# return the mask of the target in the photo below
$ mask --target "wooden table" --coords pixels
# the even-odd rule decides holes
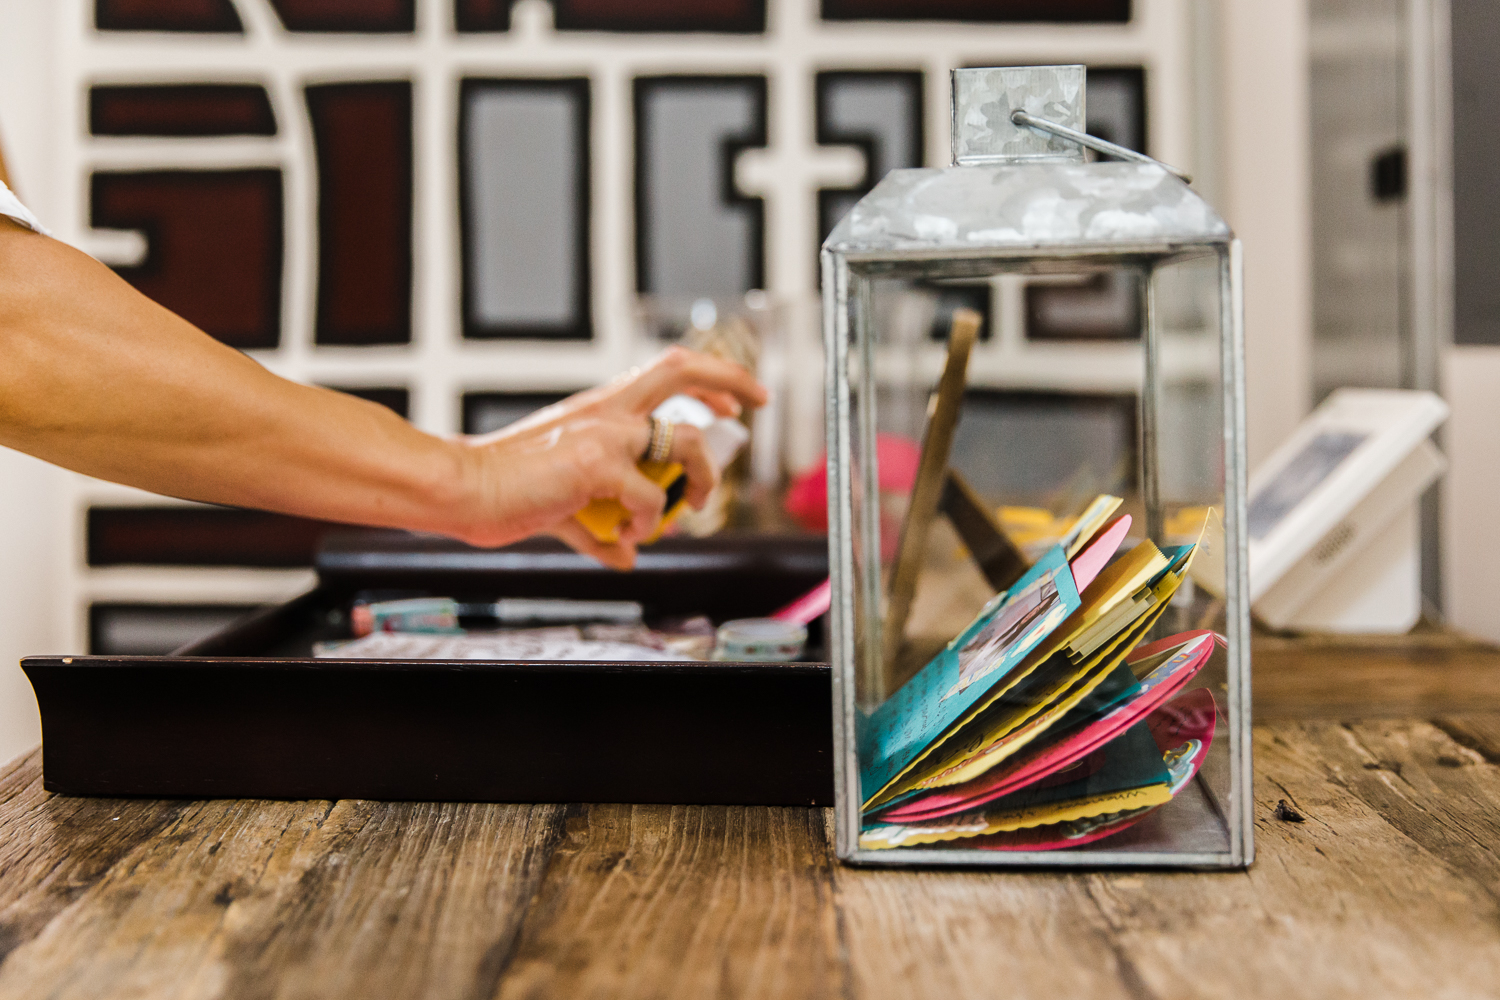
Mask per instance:
[[[810,809],[581,805],[484,805],[322,802],[84,800],[50,796],[41,789],[38,752],[0,770],[0,997],[300,998],[465,997],[1121,997],[1463,997],[1500,995],[1500,652],[1459,641],[1357,649],[1269,643],[1257,649],[1256,814],[1258,862],[1247,873],[1126,873],[865,871],[841,867],[830,856],[829,814]]]

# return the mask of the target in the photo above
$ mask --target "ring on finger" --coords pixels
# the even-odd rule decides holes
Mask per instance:
[[[659,463],[667,460],[671,453],[674,434],[674,425],[667,421],[659,419],[653,416],[649,418],[651,431],[647,448],[644,456],[646,460]]]

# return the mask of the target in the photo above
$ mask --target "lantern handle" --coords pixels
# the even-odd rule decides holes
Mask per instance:
[[[1187,183],[1192,184],[1192,178],[1186,172],[1141,153],[1060,124],[1037,117],[1017,108],[1010,116],[1013,123],[1019,126],[1027,126],[1065,139],[1104,154],[1130,161],[1158,166]]]

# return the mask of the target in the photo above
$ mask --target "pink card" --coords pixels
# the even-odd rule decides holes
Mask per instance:
[[[1087,546],[1070,563],[1076,586],[1080,594],[1108,563],[1125,537],[1132,523],[1131,515],[1126,514],[1118,517],[1104,526]]]
[[[1173,774],[1171,790],[1173,797],[1195,777],[1202,765],[1214,736],[1217,711],[1210,689],[1198,688],[1178,695],[1152,713],[1147,723]],[[966,843],[984,850],[1035,851],[1074,848],[1117,834],[1145,819],[1162,805],[1109,822],[1094,824],[1088,821],[1066,824],[1057,824],[976,838]]]
[[[1135,663],[1153,655],[1171,653],[1141,681],[1141,690],[1130,700],[1073,733],[962,784],[941,788],[900,804],[878,816],[882,822],[910,824],[972,810],[1025,787],[1067,767],[1071,767],[1153,711],[1193,678],[1212,652],[1216,636],[1210,631],[1183,633],[1133,652],[1127,663]]]

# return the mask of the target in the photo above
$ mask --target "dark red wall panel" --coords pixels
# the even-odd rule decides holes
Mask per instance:
[[[455,0],[455,25],[460,32],[492,32],[509,30],[511,0]]]
[[[407,343],[411,340],[412,262],[412,88],[406,81],[314,85],[306,90],[318,161],[319,203],[319,266],[316,341],[321,344],[361,345]]]
[[[1131,0],[822,0],[822,17],[828,20],[902,20],[992,22],[1085,22],[1116,23],[1130,21]]]
[[[759,33],[765,30],[767,0],[588,0],[553,0],[555,26],[561,30],[640,32],[706,32]],[[511,0],[455,0],[455,20],[458,30],[465,32],[504,31],[509,29]]]
[[[132,173],[95,173],[91,186],[91,225],[98,228],[134,230],[144,233],[148,244],[147,258],[138,266],[117,269],[122,276],[143,293],[225,343],[242,349],[275,347],[279,341],[283,255],[283,195],[281,173],[271,168],[229,171],[163,171]]]
[[[414,31],[415,25],[415,0],[271,0],[272,5],[288,30],[310,32],[401,33]]]
[[[88,565],[241,566],[261,568],[292,568],[312,565],[317,546],[326,532],[343,525],[238,508],[166,506],[162,507],[94,507],[87,512],[86,544]]]
[[[231,0],[95,0],[95,24],[100,30],[144,31],[223,32],[241,33],[244,29]]]
[[[187,85],[100,85],[90,89],[89,128],[93,135],[128,136],[132,135],[165,136],[275,135],[278,127],[264,87],[255,85],[191,84]]]
[[[329,386],[339,391],[384,406],[404,418],[409,418],[410,394],[409,389],[402,387],[371,387]]]
[[[760,33],[766,29],[766,0],[632,0],[628,4],[615,0],[554,0],[555,24],[561,30]]]

